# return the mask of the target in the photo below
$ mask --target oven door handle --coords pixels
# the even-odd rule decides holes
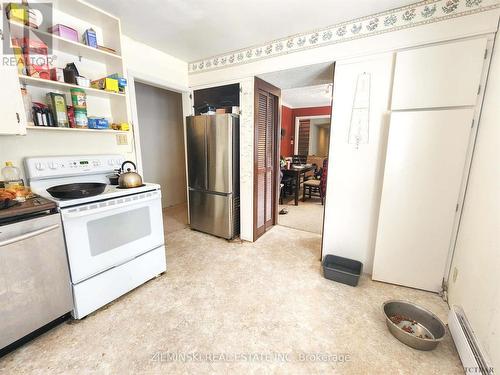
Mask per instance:
[[[155,195],[150,197],[136,200],[132,200],[124,202],[118,204],[108,205],[101,207],[83,210],[78,210],[72,211],[72,209],[65,209],[61,210],[62,217],[69,219],[77,218],[101,213],[115,210],[126,206],[132,203],[135,204],[140,204],[152,201],[161,199],[159,195]]]
[[[56,229],[60,227],[60,225],[59,224],[55,224],[50,226],[46,227],[30,232],[11,238],[0,242],[0,247],[3,247],[14,243],[23,241],[40,235],[45,233]]]

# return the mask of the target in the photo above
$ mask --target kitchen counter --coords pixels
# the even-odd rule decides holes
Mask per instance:
[[[9,208],[0,210],[0,225],[3,225],[13,220],[19,219],[19,216],[30,216],[42,212],[48,211],[52,211],[58,209],[55,203],[39,196],[34,196],[36,197],[28,199],[24,202],[21,202]]]

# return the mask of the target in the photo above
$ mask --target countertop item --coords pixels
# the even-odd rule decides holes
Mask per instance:
[[[119,175],[120,170],[117,171],[119,172],[105,176],[109,179],[110,185],[117,186],[115,185],[119,185],[119,182],[118,182],[120,174]]]
[[[15,188],[20,186],[24,186],[23,180],[21,178],[21,173],[19,168],[13,165],[12,161],[7,161],[1,171],[3,179],[5,188]]]
[[[142,177],[138,174],[136,166],[132,161],[126,161],[122,163],[121,169],[121,173],[118,179],[118,183],[120,188],[124,189],[125,188],[134,188],[139,187],[143,185]],[[134,168],[133,172],[129,167],[125,171],[125,166],[128,164],[132,165]]]
[[[55,204],[42,200],[37,203],[38,197],[4,211],[10,212],[11,216],[8,223],[0,224],[0,271],[3,287],[0,296],[0,315],[2,319],[2,333],[0,337],[0,354],[10,351],[24,342],[27,336],[35,331],[47,329],[52,323],[67,315],[73,308],[73,303],[67,257],[60,215],[56,212],[46,208],[55,208]]]
[[[446,333],[445,325],[435,314],[417,305],[410,302],[398,300],[391,300],[383,303],[383,311],[386,319],[386,323],[391,334],[403,343],[413,348],[426,351],[435,349]]]
[[[7,209],[14,206],[20,202],[17,201],[9,198],[5,199],[0,198],[0,210]]]
[[[59,185],[54,186],[47,188],[47,192],[51,195],[56,198],[65,199],[76,199],[84,197],[90,197],[98,195],[102,193],[105,189],[107,185],[105,183],[93,182],[83,183],[74,183]]]
[[[0,226],[4,222],[14,220],[22,216],[28,215],[35,214],[45,211],[50,212],[48,211],[56,210],[56,204],[42,197],[37,196],[26,200],[25,202],[19,203],[9,208],[4,209],[0,211]]]

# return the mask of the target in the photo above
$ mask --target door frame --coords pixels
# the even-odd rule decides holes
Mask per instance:
[[[127,104],[128,118],[131,119],[132,139],[132,146],[135,156],[138,173],[143,174],[143,168],[140,139],[140,124],[138,119],[137,102],[136,97],[135,82],[137,82],[154,87],[181,94],[182,98],[183,136],[185,159],[187,218],[188,225],[190,223],[189,210],[189,185],[188,178],[186,134],[186,117],[191,114],[190,108],[191,104],[190,100],[191,90],[186,86],[176,84],[169,81],[158,79],[155,77],[138,71],[127,69],[127,80],[128,88],[125,93],[128,97]]]
[[[298,148],[299,130],[300,120],[307,120],[325,118],[325,119],[330,118],[330,127],[331,125],[331,113],[330,111],[330,115],[321,115],[307,116],[303,116],[295,117],[294,130],[294,155],[298,155]]]
[[[332,65],[333,65],[332,82],[332,92],[330,104],[330,142],[328,142],[328,168],[331,164],[331,140],[333,124],[333,113],[335,81],[336,66],[337,62],[333,60]],[[323,259],[324,238],[325,228],[325,223],[326,211],[328,195],[326,191],[324,193],[324,197],[323,216],[321,237],[320,254],[320,263]],[[328,173],[327,176],[328,178]]]
[[[272,210],[272,226],[277,225],[277,220],[279,197],[279,180],[280,174],[276,172],[279,170],[280,146],[281,112],[281,90],[269,83],[255,76],[254,81],[254,168],[253,213],[253,241],[256,241],[263,233],[259,235],[257,233],[257,177],[258,157],[257,148],[258,144],[257,133],[255,131],[258,118],[258,110],[257,93],[259,89],[269,93],[277,98],[276,104],[275,123],[273,134],[274,151],[273,160],[273,164],[275,177],[273,183],[272,192],[274,199]]]

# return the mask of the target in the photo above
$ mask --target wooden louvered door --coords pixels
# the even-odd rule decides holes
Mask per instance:
[[[310,129],[310,120],[300,120],[299,123],[299,128],[298,151],[297,155],[309,155],[309,151]]]
[[[278,119],[279,97],[266,90],[267,86],[261,87],[264,83],[260,81],[260,86],[256,81],[255,102],[255,165],[254,172],[255,176],[254,197],[254,240],[263,234],[268,229],[275,224],[276,207],[277,199],[276,181],[278,168],[277,147],[277,139]]]

